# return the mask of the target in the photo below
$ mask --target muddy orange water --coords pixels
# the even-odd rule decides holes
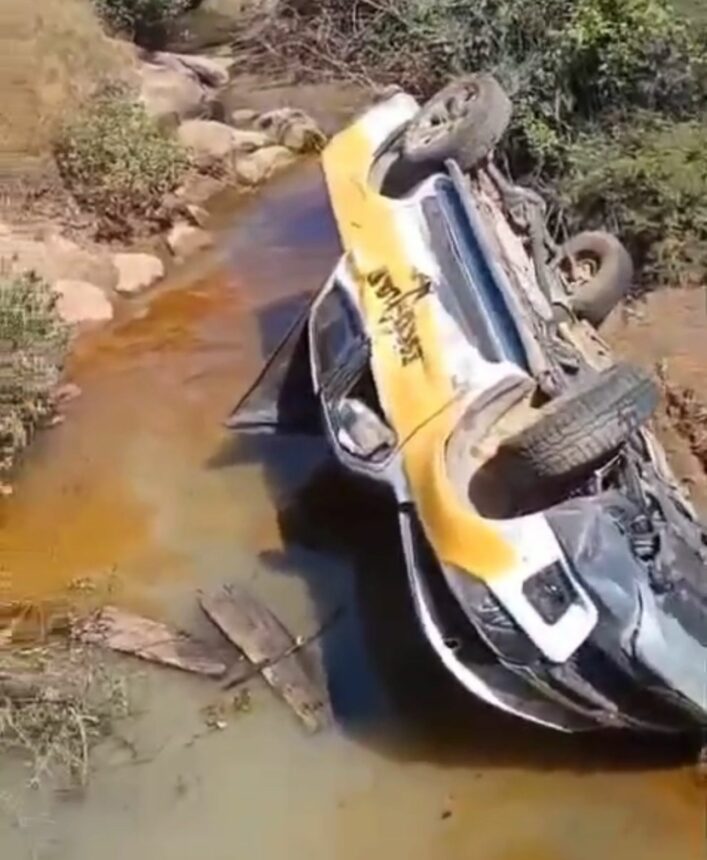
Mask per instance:
[[[128,661],[139,689],[137,714],[119,726],[119,735],[97,749],[90,789],[81,801],[21,791],[24,774],[11,767],[0,768],[0,857],[63,860],[194,860],[197,856],[213,860],[359,860],[382,857],[409,860],[697,860],[704,852],[704,800],[679,749],[655,740],[564,737],[530,728],[484,709],[447,677],[420,639],[409,602],[387,499],[336,474],[316,440],[229,441],[220,423],[301,304],[303,292],[322,281],[337,255],[337,244],[316,166],[310,164],[236,207],[224,205],[219,253],[196,262],[149,296],[121,307],[114,325],[80,341],[69,372],[84,390],[63,426],[45,435],[29,457],[14,497],[1,507],[0,535],[5,589],[16,596],[47,597],[61,593],[72,581],[94,579],[113,590],[115,600],[138,603],[181,624],[203,625],[193,605],[196,588],[218,582],[244,581],[275,608],[295,632],[306,633],[337,606],[346,608],[344,619],[321,641],[321,654],[337,718],[336,729],[318,738],[306,738],[284,707],[256,684],[250,713],[236,713],[210,682]],[[202,709],[215,701],[224,706],[225,729],[213,732],[205,728]]]

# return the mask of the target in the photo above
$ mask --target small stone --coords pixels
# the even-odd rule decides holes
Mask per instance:
[[[118,253],[113,256],[113,263],[118,272],[118,282],[116,286],[116,291],[122,294],[134,294],[149,287],[164,276],[164,266],[161,260],[153,255],[142,253]]]
[[[252,127],[259,115],[256,110],[246,108],[242,108],[231,111],[230,118],[230,122],[233,127],[237,129],[247,129]]]
[[[6,483],[0,482],[0,497],[9,497],[13,495],[14,490],[12,485]]]
[[[175,256],[183,258],[204,250],[213,244],[213,237],[206,231],[202,229],[183,222],[179,222],[173,226],[167,236],[167,243],[170,250]]]
[[[208,212],[205,208],[193,203],[188,203],[185,207],[186,212],[195,225],[202,228],[206,228],[210,217]]]
[[[60,316],[67,324],[74,324],[109,321],[113,316],[113,307],[103,290],[91,283],[85,281],[68,279],[63,279],[55,282],[53,289],[58,294],[57,309]]]
[[[54,400],[58,403],[64,404],[76,399],[81,396],[82,392],[81,388],[75,383],[67,382],[69,383],[64,383],[57,387],[54,393]]]
[[[48,418],[42,425],[43,429],[51,429],[59,426],[64,423],[66,419],[64,415],[59,414],[55,414]]]

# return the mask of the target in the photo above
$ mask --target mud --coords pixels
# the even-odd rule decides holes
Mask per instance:
[[[707,457],[704,447],[706,427],[704,409],[707,402],[707,339],[705,335],[707,320],[707,294],[704,288],[687,287],[658,289],[621,312],[617,312],[608,320],[603,333],[617,353],[624,358],[652,369],[664,380],[665,393],[662,406],[655,420],[657,430],[669,454],[671,462],[679,478],[685,482],[702,517],[707,518]]]
[[[220,582],[244,582],[274,608],[293,632],[305,634],[340,606],[345,618],[320,642],[337,728],[315,739],[306,737],[287,710],[259,685],[251,685],[250,712],[215,694],[210,682],[135,664],[136,715],[96,752],[91,790],[81,801],[20,791],[24,772],[11,766],[0,768],[0,856],[21,860],[123,860],[255,857],[324,860],[383,856],[416,860],[483,858],[487,860],[593,860],[598,856],[645,860],[696,860],[704,849],[704,794],[694,782],[686,751],[672,742],[614,737],[568,738],[530,728],[488,711],[457,687],[430,655],[413,618],[388,499],[336,472],[316,439],[240,441],[227,438],[220,423],[310,291],[326,276],[339,250],[317,168],[312,164],[279,180],[260,195],[240,202],[223,227],[219,252],[196,261],[153,294],[124,304],[112,326],[79,342],[69,374],[84,390],[64,425],[44,436],[28,461],[16,495],[0,507],[0,550],[7,594],[20,598],[54,597],[76,580],[99,582],[117,603],[140,606],[167,620],[198,629],[194,590]],[[222,731],[210,729],[203,715],[216,707],[228,726]]]

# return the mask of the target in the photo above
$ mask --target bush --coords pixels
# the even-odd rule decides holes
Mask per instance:
[[[291,0],[289,17],[280,18],[281,38],[268,40],[289,63],[299,57],[303,67],[338,76],[344,68],[357,80],[399,84],[424,98],[457,74],[482,69],[495,72],[514,100],[514,119],[503,145],[511,170],[521,180],[537,184],[559,208],[563,200],[559,186],[568,173],[578,171],[587,136],[606,158],[614,154],[612,133],[618,125],[627,129],[634,117],[652,113],[657,122],[700,123],[707,107],[707,38],[698,25],[688,25],[676,12],[671,0],[414,0],[363,0],[353,8],[348,0]],[[632,187],[623,196],[625,211],[615,220],[632,235],[629,224],[658,218],[656,208],[644,212],[642,200]],[[594,172],[596,195],[618,193],[615,184],[626,180],[621,170]],[[679,178],[667,174],[660,179],[656,207],[666,206],[665,217],[673,218],[671,184]],[[688,237],[679,235],[689,217],[673,224],[679,246],[688,247]],[[649,255],[656,266],[664,252],[658,248]],[[268,63],[275,61],[272,53],[265,55]]]
[[[142,106],[132,102],[126,94],[119,92],[108,92],[96,97],[65,126],[55,145],[55,156],[64,181],[81,204],[96,213],[103,223],[102,232],[116,235],[129,233],[137,219],[150,219],[157,215],[164,195],[175,187],[187,163],[186,157],[178,144],[164,133],[156,121],[148,116]]]
[[[54,409],[52,395],[57,384],[67,340],[66,328],[61,322],[55,309],[55,298],[46,283],[30,273],[19,277],[0,277],[0,474],[10,469],[16,457],[28,443],[38,425],[52,414]]]
[[[652,278],[667,278],[672,282],[700,283],[707,275],[707,208],[707,120],[670,124],[651,115],[645,115],[619,128],[611,135],[589,135],[580,139],[570,150],[570,168],[560,185],[562,195],[568,207],[568,218],[578,226],[606,226],[624,237],[635,259],[643,264],[646,273]]]
[[[191,0],[93,0],[99,15],[112,31],[127,35],[140,43],[152,46],[162,40],[165,27],[169,21],[177,17],[196,4]]]

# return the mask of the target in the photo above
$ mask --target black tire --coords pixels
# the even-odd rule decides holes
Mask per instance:
[[[632,259],[622,243],[612,234],[601,231],[585,231],[570,239],[562,249],[562,260],[572,258],[578,263],[591,260],[597,270],[591,279],[574,292],[570,300],[571,307],[579,318],[585,319],[597,328],[629,292],[633,283],[634,269]]]
[[[589,472],[614,454],[632,433],[648,421],[656,409],[659,399],[658,389],[650,376],[643,371],[626,364],[618,364],[599,373],[569,393],[561,395],[541,409],[539,417],[534,423],[503,443],[502,449],[538,477],[556,480],[575,478]]]
[[[511,102],[498,81],[490,74],[475,74],[458,79],[441,90],[423,106],[404,132],[402,143],[402,152],[404,160],[410,163],[441,163],[450,158],[457,161],[463,171],[471,170],[492,152],[508,126],[512,111]]]

